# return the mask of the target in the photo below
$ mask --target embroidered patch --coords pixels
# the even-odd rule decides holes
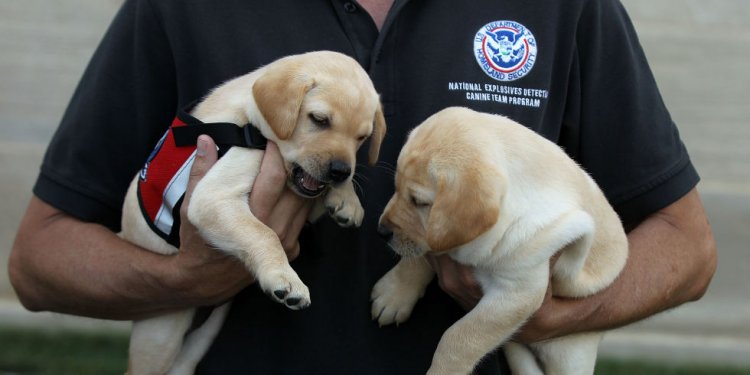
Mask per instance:
[[[161,149],[164,142],[169,132],[165,132],[165,133],[160,139],[154,149],[149,155],[145,164],[142,168],[139,174],[140,181],[146,181],[148,174],[148,169],[150,164],[158,154]]]
[[[534,37],[530,30],[520,23],[513,21],[502,20],[489,23],[480,28],[474,38],[474,54],[479,65],[487,75],[496,80],[508,82],[522,78],[532,70],[537,54],[537,45]]]

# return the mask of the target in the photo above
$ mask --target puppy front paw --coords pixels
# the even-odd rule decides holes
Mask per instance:
[[[349,193],[338,189],[333,189],[326,195],[324,203],[326,209],[331,217],[342,227],[350,227],[352,226],[359,227],[362,223],[364,215],[364,210],[358,198],[354,192]]]
[[[303,283],[292,269],[289,266],[288,269],[270,271],[259,273],[257,277],[261,289],[274,300],[293,310],[299,310],[308,307],[311,303],[308,287]]]
[[[402,323],[408,319],[416,303],[422,295],[423,291],[418,288],[414,288],[411,284],[403,282],[399,278],[397,273],[391,270],[378,281],[373,288],[371,295],[372,306],[371,307],[371,315],[373,320],[377,320],[379,325],[383,326],[395,323],[398,324]]]

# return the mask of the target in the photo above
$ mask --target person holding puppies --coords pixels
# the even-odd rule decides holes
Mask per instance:
[[[393,190],[392,167],[410,129],[444,107],[459,106],[507,116],[562,146],[598,183],[628,230],[629,256],[624,270],[611,287],[584,299],[547,298],[515,340],[533,342],[564,335],[619,327],[703,296],[716,268],[715,246],[696,186],[700,179],[661,98],[628,16],[618,0],[473,2],[431,1],[231,2],[126,0],[94,55],[48,148],[29,208],[21,224],[10,259],[10,278],[23,304],[32,311],[53,311],[99,318],[133,320],[187,307],[217,305],[235,297],[225,325],[196,371],[201,374],[253,373],[296,374],[424,374],[442,333],[482,296],[470,269],[441,256],[429,258],[439,280],[430,285],[405,325],[381,327],[371,320],[369,295],[374,284],[398,259],[377,236],[377,220]],[[360,229],[343,229],[327,218],[308,225],[309,202],[285,188],[286,174],[277,149],[270,142],[250,198],[251,211],[278,234],[294,269],[309,287],[313,305],[302,311],[289,311],[264,297],[240,263],[208,247],[187,220],[182,220],[179,254],[163,257],[119,239],[120,210],[127,186],[178,109],[205,95],[208,89],[284,56],[313,50],[333,50],[352,56],[367,70],[381,96],[388,129],[376,168],[360,166],[355,177],[366,216]],[[190,204],[190,191],[218,158],[212,139],[200,137],[184,207]],[[500,353],[484,359],[475,373],[498,374],[508,371]]]

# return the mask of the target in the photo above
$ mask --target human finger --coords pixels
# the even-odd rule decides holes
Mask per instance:
[[[483,295],[482,289],[474,277],[472,268],[461,264],[449,257],[445,256],[426,256],[427,259],[435,271],[438,278],[439,285],[444,291],[461,305],[464,309],[469,310],[476,305]]]
[[[202,179],[211,167],[215,164],[218,159],[218,154],[215,143],[212,138],[206,135],[200,135],[197,140],[195,157],[191,167],[185,195],[181,209],[181,214],[185,214],[193,191],[198,182]]]
[[[287,175],[282,157],[275,143],[268,141],[264,155],[250,195],[250,206],[254,215],[262,221],[265,222],[279,201],[286,187],[286,183]]]

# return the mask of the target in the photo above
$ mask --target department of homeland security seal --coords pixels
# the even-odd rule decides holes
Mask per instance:
[[[477,61],[486,74],[499,81],[513,81],[523,77],[530,72],[536,59],[537,51],[536,41],[530,30],[518,22],[502,20],[489,23],[483,26],[476,34],[474,38],[474,53]]]

